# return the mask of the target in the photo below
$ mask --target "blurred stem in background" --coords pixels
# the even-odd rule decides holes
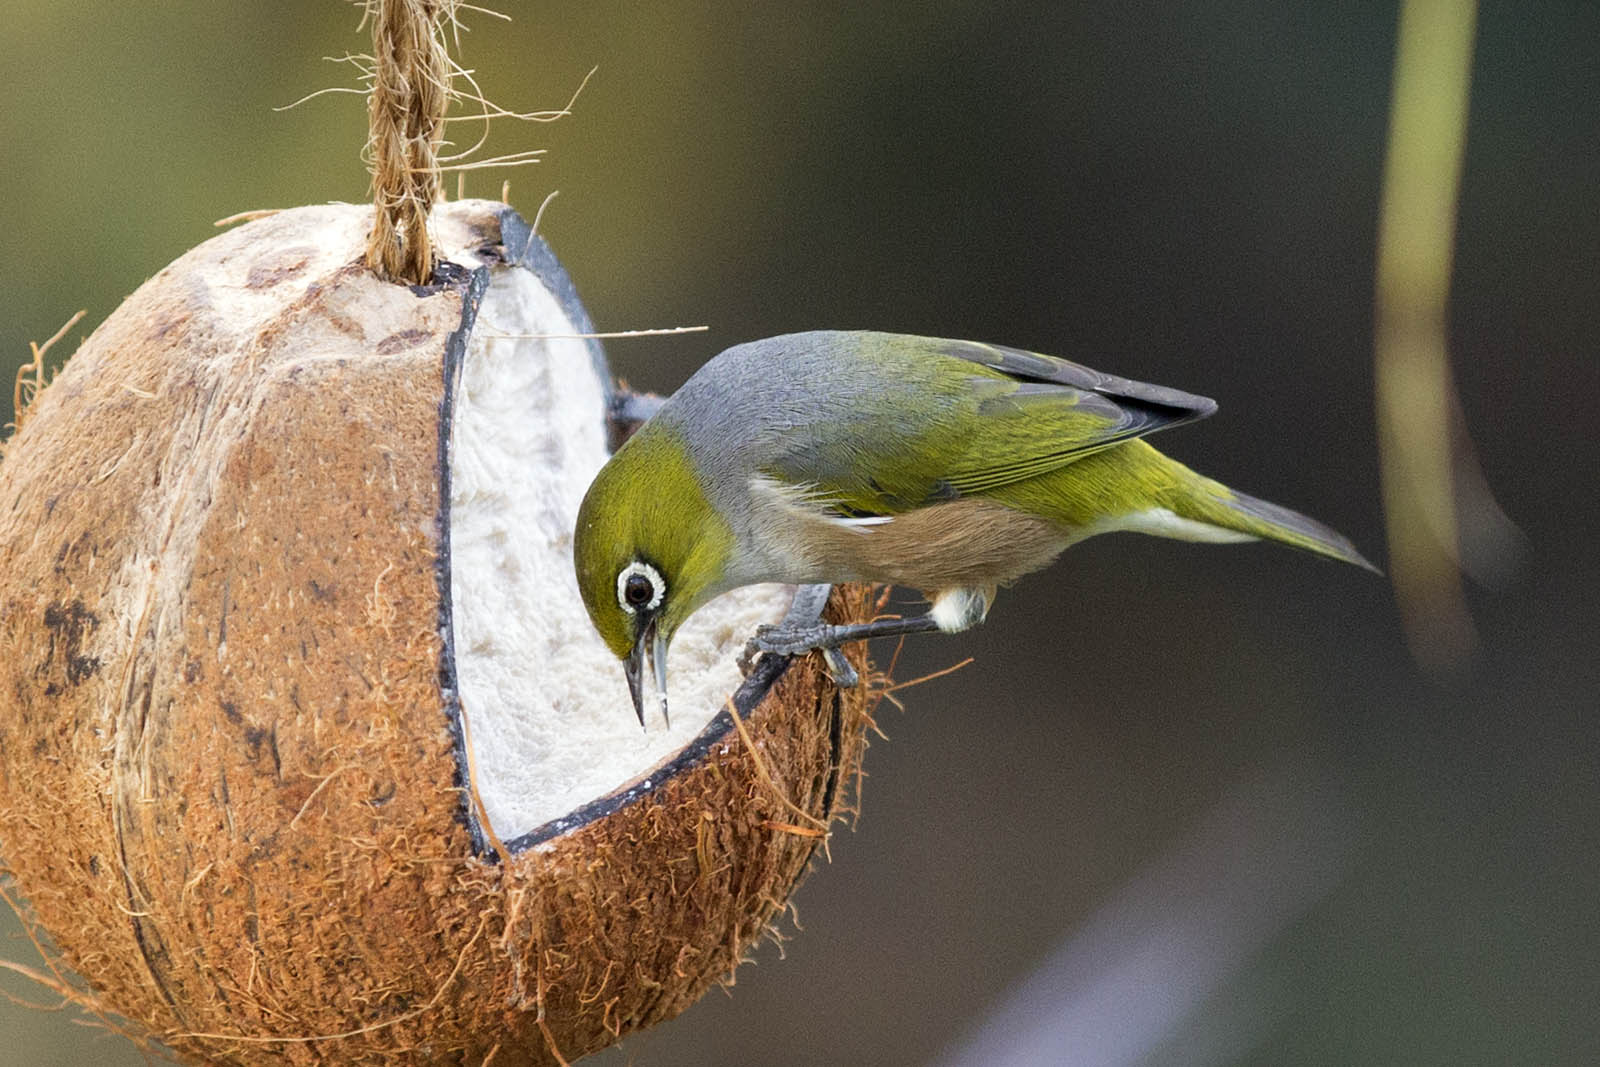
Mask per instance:
[[[1447,352],[1447,312],[1467,116],[1477,0],[1405,0],[1401,9],[1380,220],[1376,291],[1376,396],[1380,452],[1392,579],[1413,655],[1426,669],[1445,674],[1463,665],[1477,641],[1462,589],[1462,570],[1483,573],[1506,559],[1514,532],[1494,502],[1478,470],[1461,417]]]

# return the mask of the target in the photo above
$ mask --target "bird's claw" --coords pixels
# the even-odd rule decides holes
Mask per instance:
[[[850,688],[859,684],[859,675],[833,640],[833,627],[823,624],[795,627],[768,624],[759,626],[755,634],[746,644],[739,658],[739,666],[747,676],[763,655],[796,656],[815,650],[822,652],[834,683],[841,688]]]
[[[746,645],[747,654],[753,649],[759,652],[777,655],[796,655],[827,646],[832,627],[825,624],[816,624],[801,626],[791,626],[766,624],[757,628],[755,635]]]
[[[853,688],[859,684],[860,680],[859,674],[848,661],[841,649],[836,647],[822,650],[834,684],[840,688]]]
[[[746,676],[752,671],[763,655],[792,655],[809,650],[813,646],[796,643],[788,638],[795,631],[775,624],[763,624],[758,627],[754,635],[745,644],[738,661],[741,670]]]

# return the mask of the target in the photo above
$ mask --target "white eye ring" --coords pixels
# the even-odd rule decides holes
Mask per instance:
[[[618,602],[622,609],[629,614],[636,614],[640,611],[652,612],[660,606],[667,585],[658,570],[649,564],[642,561],[635,561],[623,568],[618,574],[616,584]],[[627,595],[627,583],[633,576],[643,576],[651,585],[652,595],[647,604],[636,606],[629,601]]]

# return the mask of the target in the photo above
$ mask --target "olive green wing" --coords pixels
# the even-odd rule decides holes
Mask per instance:
[[[856,344],[864,355],[854,362],[840,361],[841,389],[851,393],[839,402],[850,414],[800,427],[800,445],[768,472],[814,502],[849,520],[896,514],[942,500],[985,493],[1044,474],[1113,445],[1212,414],[1217,405],[1205,397],[1107,374],[1067,360],[1001,346],[970,342],[873,334]]]
[[[1116,444],[1211,415],[1216,409],[1215,401],[1182,391],[1107,374],[1067,360],[1004,347],[967,342],[945,342],[944,353],[996,372],[996,379],[971,379],[972,403],[961,422],[971,442],[943,477],[961,495],[981,493],[1046,473]]]

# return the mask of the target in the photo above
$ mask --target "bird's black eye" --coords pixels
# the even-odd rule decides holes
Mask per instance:
[[[636,561],[629,564],[620,571],[617,578],[617,596],[619,605],[629,614],[653,611],[659,607],[665,594],[666,584],[660,572],[650,564],[642,561]]]

